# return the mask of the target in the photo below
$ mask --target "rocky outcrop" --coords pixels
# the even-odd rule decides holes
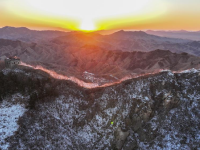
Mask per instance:
[[[116,149],[119,149],[120,150],[122,147],[125,141],[129,134],[129,131],[123,132],[125,131],[122,131],[121,127],[118,127],[116,131],[115,132],[115,143]]]

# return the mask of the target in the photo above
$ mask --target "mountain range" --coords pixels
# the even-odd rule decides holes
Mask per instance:
[[[197,41],[193,41],[193,38],[187,39],[175,38],[171,38],[152,35],[146,33],[142,31],[126,31],[122,30],[108,35],[102,35],[98,33],[94,32],[90,33],[76,32],[49,31],[41,31],[31,30],[27,28],[23,27],[19,28],[9,27],[4,27],[0,29],[0,38],[4,39],[19,40],[25,42],[31,42],[40,43],[49,42],[49,44],[52,42],[59,44],[63,44],[68,47],[72,46],[73,47],[78,47],[90,44],[109,50],[135,51],[150,51],[158,49],[169,50],[175,52],[179,52],[177,53],[184,52],[189,53],[195,55],[200,55],[199,51],[199,47],[196,46],[200,43]]]
[[[154,72],[163,69],[170,69],[174,71],[199,67],[200,42],[196,41],[180,39],[160,37],[159,36],[151,35],[141,31],[123,31],[125,30],[118,31],[109,35],[104,35],[94,32],[89,33],[77,32],[45,31],[37,31],[22,27],[20,28],[8,27],[0,28],[0,53],[0,57],[3,58],[11,56],[18,56],[23,62],[35,65],[40,65],[48,69],[50,69],[64,75],[76,77],[87,82],[97,82],[100,84],[116,81],[121,79],[126,76],[131,76]]]
[[[200,74],[200,41],[194,41],[195,36],[186,39],[180,38],[163,37],[146,33],[142,31],[125,31],[121,30],[107,35],[102,35],[97,32],[86,33],[82,32],[42,31],[31,30],[27,28],[4,27],[0,29],[0,149],[4,150],[11,149],[56,149],[63,150],[67,149],[71,150],[75,149],[80,150],[111,150],[119,150],[162,149],[167,150],[171,149],[196,150],[200,148]],[[21,64],[11,68],[5,68],[4,60],[11,56],[17,56],[22,60]],[[183,33],[188,34],[186,31],[180,31],[179,35]]]
[[[165,37],[174,38],[188,39],[196,41],[200,41],[200,31],[187,31],[183,30],[177,31],[164,31],[160,30],[162,31],[146,30],[148,31],[144,31],[149,34]]]
[[[53,31],[49,30],[43,31],[31,30],[25,27],[12,27],[6,26],[2,28],[0,28],[0,38],[4,39],[19,40],[27,42],[37,42],[50,39],[54,38],[58,36],[61,36],[65,34],[65,32],[61,31]]]

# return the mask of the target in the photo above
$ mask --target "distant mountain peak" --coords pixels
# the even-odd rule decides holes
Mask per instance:
[[[9,26],[4,26],[6,27],[2,27],[2,29],[6,29],[11,27]]]
[[[14,29],[17,30],[15,29],[26,30],[30,30],[28,28],[24,27],[17,27],[5,26],[6,27],[1,28],[5,30],[10,29]]]
[[[146,32],[142,31],[132,31],[136,34],[141,35],[148,35]]]
[[[25,27],[18,27],[18,29],[31,30]]]
[[[119,30],[118,33],[125,33],[125,31],[123,30]]]
[[[141,36],[148,35],[148,34],[142,31],[127,31],[122,30],[118,31],[112,34],[117,35],[128,35]]]

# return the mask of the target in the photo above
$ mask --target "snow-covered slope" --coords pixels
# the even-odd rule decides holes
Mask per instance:
[[[200,72],[194,69],[180,73],[173,73],[169,71],[165,71],[155,74],[134,78],[112,86],[90,89],[82,88],[69,81],[50,79],[43,88],[56,84],[56,89],[59,93],[57,97],[52,97],[46,96],[44,100],[40,98],[36,101],[35,109],[28,109],[20,119],[18,131],[13,135],[6,139],[10,145],[10,149],[71,149],[86,149],[90,150],[97,149],[121,149],[125,150],[138,149],[196,149],[200,148],[200,117]],[[30,70],[24,70],[24,78],[27,78]],[[31,72],[33,78],[37,78],[39,72]],[[46,77],[40,73],[40,76]]]
[[[7,141],[6,143],[6,138],[7,138],[15,134],[15,133],[18,129],[19,126],[18,126],[17,122],[20,116],[21,117],[23,115],[26,110],[23,104],[20,104],[21,101],[22,103],[23,96],[20,94],[13,95],[13,96],[3,100],[3,101],[0,105],[0,149],[5,150],[9,147],[9,143]]]

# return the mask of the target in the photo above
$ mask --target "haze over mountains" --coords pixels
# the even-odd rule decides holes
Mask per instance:
[[[5,27],[0,29],[0,38],[7,39],[18,40],[26,42],[31,42],[42,43],[42,44],[46,41],[52,41],[58,44],[64,44],[69,47],[69,46],[78,47],[90,44],[110,50],[134,51],[150,51],[158,49],[167,50],[180,53],[180,52],[184,52],[189,53],[195,55],[200,55],[199,51],[199,47],[200,43],[198,41],[194,41],[186,39],[180,39],[161,37],[153,35],[147,34],[141,31],[124,31],[122,30],[109,35],[103,35],[96,33],[69,32],[53,31],[40,31],[30,30],[24,27],[20,28],[9,27]]]
[[[184,30],[176,31],[164,31],[160,30],[162,31],[146,30],[148,31],[144,31],[149,34],[165,37],[176,38],[186,39],[190,39],[196,41],[200,41],[200,31],[188,31]]]

